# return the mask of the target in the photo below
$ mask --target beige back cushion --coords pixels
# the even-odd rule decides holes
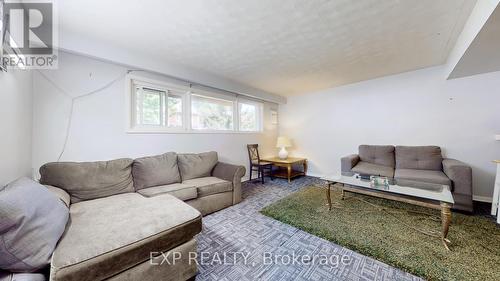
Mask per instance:
[[[180,183],[181,181],[177,160],[177,154],[174,152],[169,152],[161,155],[139,158],[134,160],[132,171],[134,182],[134,186],[136,190],[144,189],[144,188],[156,186],[165,185],[176,183]]]
[[[208,152],[196,154],[178,154],[178,163],[182,181],[191,179],[195,178],[204,177],[210,176],[213,169],[218,162],[217,152],[211,151],[213,152]]]
[[[440,146],[396,146],[396,169],[411,169],[428,170],[432,170],[441,171],[443,158],[441,152]]]
[[[86,162],[61,162],[47,163],[40,168],[41,177],[40,184],[51,185],[63,189],[70,195],[72,203],[124,193],[130,192],[134,192],[132,173],[131,174],[133,159],[124,158],[110,161]]]
[[[394,146],[390,145],[359,145],[359,156],[361,161],[385,166],[394,168],[395,166]]]

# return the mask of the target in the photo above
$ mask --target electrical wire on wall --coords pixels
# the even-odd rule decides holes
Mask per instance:
[[[42,72],[37,70],[37,71],[41,76],[58,90],[70,99],[71,99],[70,111],[69,112],[68,121],[65,132],[65,137],[61,151],[57,158],[57,162],[60,161],[66,149],[67,144],[69,139],[69,134],[70,134],[73,116],[75,102],[80,99],[96,94],[102,91],[107,89],[120,80],[125,78],[128,73],[139,71],[144,71],[142,70],[128,70],[118,76],[114,79],[102,86],[92,91],[87,93],[74,96],[69,93],[57,84],[51,79]]]
[[[71,100],[70,110],[68,118],[68,122],[66,127],[64,141],[61,151],[57,158],[57,162],[59,162],[64,154],[67,146],[71,129],[75,102],[80,99],[93,95],[97,94],[102,91],[109,88],[118,81],[125,78],[129,74],[133,72],[142,72],[155,73],[155,72],[148,71],[139,69],[129,69],[101,87],[87,93],[78,95],[72,95],[61,87],[46,75],[42,72],[38,70],[37,71],[41,76],[58,90]],[[241,95],[235,92],[212,86],[202,84],[191,81],[174,76],[156,73],[170,79],[176,80],[180,82],[187,83],[191,92],[194,86],[198,86],[202,89],[206,88],[231,94],[238,98],[239,96],[243,96],[254,99],[251,95]]]

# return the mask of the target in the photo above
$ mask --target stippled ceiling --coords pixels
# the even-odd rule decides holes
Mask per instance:
[[[304,93],[444,63],[476,1],[472,0],[259,0],[173,0],[169,1],[79,0],[59,1],[60,36],[70,33],[92,41],[122,48],[141,54],[148,54],[158,60],[180,64],[222,76],[269,92],[287,96]]]

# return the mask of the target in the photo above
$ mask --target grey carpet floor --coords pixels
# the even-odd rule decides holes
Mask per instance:
[[[243,202],[210,215],[203,218],[203,232],[197,237],[198,243],[198,264],[199,273],[196,280],[334,280],[421,280],[419,278],[371,258],[362,255],[323,239],[265,216],[259,213],[262,208],[304,187],[316,184],[323,184],[321,180],[311,177],[296,178],[290,185],[286,180],[277,179],[273,181],[267,180],[265,184],[255,183],[243,183]],[[314,263],[307,259],[315,259]]]

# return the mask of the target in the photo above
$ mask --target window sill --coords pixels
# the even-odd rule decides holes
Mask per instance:
[[[159,129],[152,128],[150,129],[141,128],[130,128],[125,132],[128,134],[263,134],[263,131],[243,131],[209,130],[196,130],[176,129],[157,128]]]

